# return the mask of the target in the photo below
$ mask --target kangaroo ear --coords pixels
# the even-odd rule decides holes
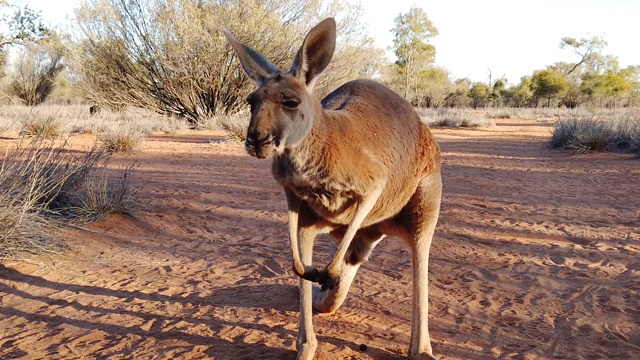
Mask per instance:
[[[336,24],[334,18],[327,18],[314,27],[307,35],[293,62],[290,72],[297,78],[305,83],[308,91],[312,91],[318,76],[322,73],[329,63],[335,50],[336,40]]]
[[[224,34],[232,47],[235,51],[246,75],[259,87],[269,75],[276,72],[282,71],[275,65],[261,54],[250,47],[243,44],[234,38],[229,32],[225,30]]]

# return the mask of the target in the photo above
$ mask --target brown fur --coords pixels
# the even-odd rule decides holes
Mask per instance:
[[[442,186],[440,176],[440,151],[429,130],[406,100],[382,85],[370,80],[358,80],[346,83],[320,102],[313,94],[313,87],[318,76],[329,63],[335,47],[335,21],[327,18],[309,32],[289,71],[284,73],[256,51],[242,44],[226,33],[227,38],[237,53],[244,71],[257,84],[257,89],[247,98],[251,108],[251,119],[245,144],[248,153],[259,158],[274,156],[272,168],[273,176],[285,189],[289,211],[289,229],[294,272],[301,277],[300,286],[301,314],[297,345],[299,359],[313,359],[317,343],[312,324],[312,305],[322,312],[333,312],[342,304],[358,268],[367,258],[376,244],[387,235],[403,239],[412,250],[413,272],[413,294],[412,331],[409,355],[410,359],[433,359],[428,330],[428,262],[429,250],[439,211]],[[337,248],[330,264],[322,271],[311,266],[314,238],[321,233],[328,233],[334,238]],[[308,280],[320,283],[323,287],[313,289]]]
[[[439,149],[429,130],[406,100],[387,88],[371,80],[357,80],[345,84],[323,100],[324,108],[317,107],[316,121],[310,134],[298,148],[285,150],[284,154],[275,157],[272,168],[274,177],[282,186],[294,192],[301,200],[305,201],[322,220],[335,225],[348,225],[351,221],[358,203],[376,182],[385,181],[384,189],[376,204],[363,223],[363,228],[395,216],[404,207],[415,192],[421,178],[440,171]]]

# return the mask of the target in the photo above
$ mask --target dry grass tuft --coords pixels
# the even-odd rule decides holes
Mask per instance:
[[[67,203],[64,208],[68,215],[76,220],[84,222],[91,222],[112,214],[131,214],[132,210],[137,207],[138,197],[138,188],[132,187],[132,178],[136,169],[136,165],[131,165],[120,169],[115,176],[107,168],[106,162],[85,177],[84,181],[77,186],[73,191],[68,192],[66,197]]]
[[[496,108],[487,108],[476,110],[486,113],[486,116],[493,119],[505,119],[510,118],[528,120],[538,120],[560,118],[562,119],[580,117],[591,117],[595,112],[584,108],[578,108],[574,109],[553,107],[549,108],[545,107],[529,108],[524,108],[498,107]]]
[[[63,242],[55,236],[54,229],[60,225],[62,220],[74,219],[78,220],[93,219],[112,212],[128,212],[134,204],[136,192],[131,188],[129,180],[134,169],[126,168],[122,177],[112,180],[106,176],[107,155],[105,151],[97,148],[79,155],[66,149],[64,145],[56,147],[52,141],[38,140],[25,145],[19,143],[14,149],[8,150],[0,165],[0,260],[26,258],[36,255],[60,252],[64,247]],[[91,208],[80,215],[78,209]]]
[[[62,194],[87,175],[86,174],[104,155],[100,152],[91,152],[79,157],[75,156],[61,148],[52,147],[50,142],[38,141],[26,146],[19,145],[3,159],[0,171],[0,225],[0,260],[28,255],[57,252],[62,248],[61,242],[52,235],[50,229],[53,225],[51,219],[46,216],[53,204],[60,200]]]
[[[183,119],[157,114],[143,109],[132,107],[128,108],[124,111],[112,111],[106,108],[94,115],[90,114],[89,105],[40,105],[36,107],[30,107],[21,105],[0,106],[0,131],[14,131],[19,132],[23,130],[23,123],[40,119],[35,123],[41,123],[48,118],[59,124],[61,133],[80,134],[98,134],[110,127],[134,127],[145,133],[157,131],[168,133],[188,127]]]
[[[578,153],[599,152],[605,151],[608,146],[611,137],[610,126],[604,121],[588,119],[568,119],[557,121],[554,125],[554,129],[551,140],[551,147],[556,148],[561,147],[574,150]]]
[[[607,151],[640,154],[640,115],[632,113],[624,114],[620,113],[618,117],[607,120],[585,119],[575,118],[558,120],[554,125],[554,130],[551,137],[550,143],[553,148],[563,148],[573,150],[578,153],[602,152]]]
[[[59,137],[63,134],[63,125],[60,119],[52,115],[42,117],[38,116],[25,118],[21,122],[21,129],[20,134],[27,137],[32,137],[49,140],[55,139]]]
[[[144,132],[135,127],[129,126],[124,127],[112,127],[105,129],[97,135],[99,140],[106,151],[110,153],[130,153],[134,150],[141,144],[144,137]]]
[[[420,116],[431,126],[452,127],[456,128],[461,127],[471,128],[490,127],[495,126],[494,121],[488,118],[483,114],[474,110],[442,108],[437,110],[425,109],[419,111]]]
[[[228,140],[235,142],[244,142],[246,137],[246,133],[249,126],[250,118],[249,112],[245,110],[246,111],[241,111],[232,115],[221,115],[208,119],[202,124],[200,126],[208,128],[219,129],[225,130],[228,134]]]

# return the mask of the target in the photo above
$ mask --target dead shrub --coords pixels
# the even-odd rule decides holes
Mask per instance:
[[[252,87],[239,69],[220,29],[230,29],[240,40],[249,40],[248,44],[258,49],[281,68],[288,68],[292,57],[302,40],[301,34],[307,30],[311,19],[322,19],[330,14],[339,19],[340,37],[333,60],[314,89],[321,96],[348,80],[362,77],[362,73],[374,73],[370,70],[382,57],[384,52],[375,50],[360,20],[363,11],[358,5],[336,0],[326,1],[314,0],[208,1],[183,0],[133,1],[106,0],[82,2],[76,10],[76,39],[70,61],[75,64],[81,84],[90,99],[101,105],[110,106],[134,105],[160,113],[180,116],[192,127],[196,127],[201,120],[215,115],[232,113],[244,106],[244,100]]]
[[[433,122],[429,124],[432,126],[453,127],[465,127],[470,128],[487,127],[496,126],[493,120],[489,119],[485,116],[474,111],[458,109],[438,109],[434,116]]]
[[[9,88],[11,94],[21,99],[26,105],[31,106],[43,103],[55,89],[55,83],[56,79],[63,69],[63,47],[57,42],[53,40],[34,43],[27,43],[24,47],[17,55],[18,59],[15,66]]]
[[[223,115],[217,117],[217,123],[219,127],[226,131],[227,131],[229,140],[240,142],[244,142],[246,138],[247,128],[248,130],[250,119],[250,115],[248,111],[242,111],[236,113],[232,115]]]
[[[72,152],[65,148],[65,144],[56,147],[52,141],[37,140],[26,144],[19,143],[15,148],[8,150],[0,164],[0,260],[27,258],[36,255],[59,252],[64,249],[64,244],[52,230],[63,225],[62,221],[73,219],[78,220],[90,220],[115,212],[123,213],[131,211],[136,193],[131,187],[129,180],[134,168],[126,168],[120,177],[113,179],[107,176],[106,168],[108,157],[105,151],[96,147],[89,151],[82,153]]]
[[[73,187],[86,176],[87,172],[103,157],[103,153],[94,151],[78,156],[59,148],[53,147],[50,142],[37,141],[25,146],[19,145],[4,157],[0,171],[0,260],[45,253],[54,253],[62,250],[62,242],[52,234],[51,228],[55,225],[47,215],[68,189]]]
[[[100,167],[93,169],[77,187],[66,194],[67,205],[64,208],[68,215],[76,220],[84,222],[91,222],[112,214],[131,214],[133,209],[137,206],[138,194],[138,189],[132,186],[132,177],[136,169],[136,165],[132,165],[120,168],[115,174],[109,171],[105,161]]]
[[[38,117],[40,116],[24,118],[21,122],[21,129],[20,134],[24,136],[50,140],[58,138],[63,134],[63,125],[59,118],[49,115],[50,116]]]
[[[133,127],[121,127],[117,128],[112,128],[104,129],[98,136],[98,138],[105,150],[110,153],[130,153],[140,145],[144,136],[143,132]]]
[[[563,148],[572,150],[578,153],[601,152],[608,151],[640,154],[640,118],[636,114],[631,116],[623,116],[608,120],[583,119],[577,118],[565,119],[559,120],[554,123],[554,129],[551,138],[550,143],[553,148]]]

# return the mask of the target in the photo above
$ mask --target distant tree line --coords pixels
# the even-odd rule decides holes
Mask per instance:
[[[397,15],[392,32],[395,36],[393,50],[398,60],[384,72],[383,81],[412,101],[416,106],[437,107],[551,107],[562,106],[573,108],[582,105],[601,107],[627,107],[640,105],[640,66],[630,66],[621,68],[615,56],[602,54],[607,43],[600,37],[578,39],[567,37],[561,39],[560,47],[569,50],[579,56],[579,60],[575,63],[558,62],[521,79],[520,83],[509,86],[503,78],[481,82],[472,83],[466,79],[452,80],[447,71],[434,65],[435,49],[428,41],[439,33],[422,9],[414,7],[408,13]]]
[[[486,82],[472,82],[467,79],[454,79],[446,69],[435,65],[436,48],[430,42],[439,32],[422,8],[414,7],[407,13],[398,15],[391,30],[394,37],[390,49],[397,59],[390,64],[383,50],[376,48],[360,20],[363,9],[344,0],[125,0],[81,0],[76,7],[71,32],[60,33],[43,26],[40,14],[19,3],[0,0],[1,29],[6,29],[0,36],[1,98],[13,97],[30,106],[42,103],[50,96],[61,98],[78,97],[102,106],[118,109],[128,106],[144,107],[158,113],[182,117],[195,127],[203,119],[220,114],[234,113],[245,106],[244,99],[252,87],[242,74],[222,34],[221,29],[228,29],[240,40],[258,49],[284,70],[288,69],[292,58],[309,26],[327,16],[338,17],[338,46],[333,60],[316,89],[320,97],[347,80],[365,77],[374,78],[388,85],[419,107],[547,107],[566,106],[626,107],[640,105],[640,66],[620,67],[616,57],[603,52],[607,44],[600,36],[588,39],[562,38],[559,46],[576,54],[578,62],[572,63],[557,62],[522,78],[518,84],[508,84],[504,78],[491,78]],[[14,55],[8,62],[9,48],[15,48]]]

